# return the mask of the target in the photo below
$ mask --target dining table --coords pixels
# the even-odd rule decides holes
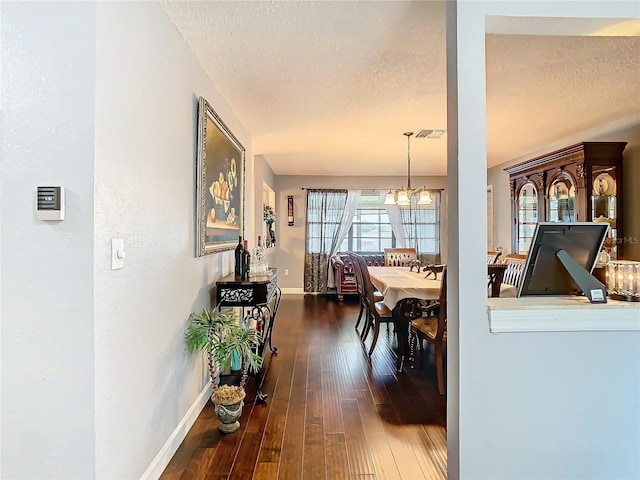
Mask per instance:
[[[372,284],[384,295],[383,304],[391,311],[398,342],[398,347],[396,368],[398,372],[402,371],[405,357],[409,352],[409,328],[411,321],[422,316],[422,303],[439,299],[441,274],[436,274],[434,278],[429,278],[422,271],[414,271],[408,267],[381,267],[369,266],[368,270]]]
[[[368,268],[371,280],[376,289],[384,295],[383,304],[392,311],[400,301],[407,298],[415,298],[423,300],[427,300],[438,299],[440,287],[440,278],[426,278],[425,272],[412,271],[407,267],[382,267],[370,266]]]
[[[395,266],[369,266],[368,270],[372,284],[384,295],[383,304],[392,312],[392,316],[398,338],[398,357],[397,368],[400,372],[403,366],[404,358],[409,352],[409,327],[412,320],[421,316],[421,311],[415,307],[417,301],[424,303],[435,301],[439,298],[441,280],[442,273],[438,273],[434,275],[420,270],[416,271],[409,267]],[[510,289],[507,293],[502,282],[505,269],[504,265],[489,264],[487,268],[488,288],[488,296],[494,297],[505,296],[510,297],[515,295],[510,290],[517,291],[516,287],[506,286]]]

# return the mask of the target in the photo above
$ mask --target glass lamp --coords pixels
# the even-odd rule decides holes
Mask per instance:
[[[640,276],[640,262],[636,261],[615,260],[607,263],[607,287],[608,295],[611,299],[637,302],[640,301],[640,288],[639,284]]]
[[[395,196],[391,189],[387,194],[386,194],[384,202],[385,205],[393,205],[396,203],[395,200]]]
[[[398,190],[397,199],[397,205],[406,206],[410,205],[409,195],[408,194],[407,190],[403,189],[399,191]]]
[[[384,202],[385,205],[389,205],[410,206],[412,195],[416,195],[418,205],[427,205],[432,203],[430,192],[425,190],[424,186],[413,190],[411,186],[410,151],[410,137],[415,134],[412,132],[406,132],[402,134],[407,137],[407,188],[403,187],[395,191],[391,190],[386,194]]]
[[[423,186],[423,190],[420,193],[419,199],[418,202],[419,205],[425,205],[433,203],[430,195],[430,192],[426,190],[425,191]]]

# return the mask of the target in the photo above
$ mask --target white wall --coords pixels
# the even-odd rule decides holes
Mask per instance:
[[[247,158],[251,158],[251,138],[229,109],[156,2],[3,2],[2,157],[2,272],[2,478],[126,479],[140,477],[151,464],[159,474],[188,429],[189,407],[197,407],[208,378],[202,356],[186,357],[182,335],[189,312],[209,306],[211,283],[232,269],[232,252],[194,258],[195,177],[197,98],[203,94],[247,149]],[[67,219],[61,222],[35,221],[35,186],[59,184],[67,188]],[[127,254],[124,270],[110,270],[110,240],[123,237]]]
[[[450,278],[449,326],[450,342],[459,344],[450,348],[448,413],[454,417],[449,426],[449,479],[591,479],[640,478],[640,337],[639,332],[490,334],[488,330],[484,286],[486,271],[483,254],[485,241],[477,236],[487,229],[484,209],[473,209],[477,199],[485,198],[486,172],[473,170],[486,150],[486,118],[484,40],[485,15],[607,17],[632,18],[638,15],[637,2],[573,2],[457,2],[457,58],[449,67],[449,73],[460,73],[459,83],[449,86],[449,104],[453,106],[456,116],[449,119],[448,132],[451,153],[460,152],[449,163],[449,195],[459,199],[451,202],[450,218],[457,218],[455,230],[450,236],[449,264],[458,268]]]
[[[3,2],[2,29],[2,171],[0,188],[3,198],[1,216],[2,256],[2,340],[1,351],[2,379],[2,478],[47,478],[84,479],[93,477],[95,468],[94,383],[93,219],[94,92],[95,80],[95,3]],[[35,218],[36,187],[40,185],[60,185],[66,188],[67,209],[65,221],[40,221]]]
[[[246,158],[251,159],[251,139],[212,85],[174,27],[155,2],[100,2],[97,7],[95,212],[96,432],[96,475],[100,478],[139,478],[183,417],[206,382],[206,369],[201,356],[187,358],[184,352],[183,331],[188,314],[209,305],[210,284],[233,269],[231,252],[194,259],[194,205],[197,105],[198,95],[204,96],[246,149]],[[110,269],[110,238],[124,238],[126,254],[125,269],[114,271]]]
[[[374,189],[386,190],[390,188],[397,188],[406,183],[406,177],[378,177],[328,176],[276,176],[276,212],[279,212],[275,227],[277,242],[277,250],[269,257],[269,263],[280,268],[281,273],[278,280],[279,286],[286,289],[294,289],[302,291],[304,284],[304,263],[306,223],[306,192],[301,188],[329,188]],[[423,177],[417,176],[412,179],[414,185],[424,185],[428,188],[436,189],[446,187],[446,177]],[[446,261],[446,253],[447,223],[446,212],[447,192],[443,192],[442,201],[442,209],[443,213],[441,235],[443,249],[442,254],[443,262]],[[294,199],[294,226],[287,226],[287,195],[292,195]],[[288,277],[284,275],[285,268],[289,273]]]
[[[275,190],[275,176],[271,168],[261,154],[254,156],[254,171],[253,188],[254,192],[253,207],[256,214],[254,218],[254,236],[250,242],[250,246],[255,246],[257,242],[257,236],[262,235],[264,222],[263,219],[263,183],[267,185],[273,190]],[[286,218],[286,203],[282,204],[284,211],[275,210],[280,218],[283,214]],[[267,261],[273,261],[269,257]]]

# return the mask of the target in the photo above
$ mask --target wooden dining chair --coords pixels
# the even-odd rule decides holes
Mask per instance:
[[[442,273],[438,302],[430,305],[425,310],[426,314],[430,316],[415,319],[411,323],[412,346],[417,339],[422,358],[424,355],[423,340],[434,346],[434,353],[438,390],[441,395],[445,395],[444,352],[446,348],[447,336],[447,328],[446,324],[447,314],[447,275],[445,267]],[[435,313],[435,316],[431,316],[430,313]]]
[[[385,266],[408,266],[411,261],[417,260],[417,253],[415,248],[384,248]]]
[[[494,251],[487,251],[487,263],[490,264],[500,263],[503,251],[501,247],[499,247]]]
[[[354,257],[359,264],[362,277],[363,290],[366,301],[366,322],[361,337],[363,343],[370,331],[373,330],[373,338],[368,353],[369,357],[373,352],[377,342],[381,323],[393,323],[392,312],[384,304],[382,300],[377,301],[374,292],[374,287],[371,281],[368,269],[364,257],[354,253]]]
[[[360,309],[358,317],[354,327],[357,331],[364,313],[368,312],[368,308],[366,296],[363,285],[363,279],[360,264],[355,256],[360,254],[353,252],[347,252],[352,264],[356,281],[356,288],[360,305]],[[384,297],[380,292],[374,289],[374,295],[375,301],[382,301]],[[366,322],[363,328],[363,333],[366,326]]]

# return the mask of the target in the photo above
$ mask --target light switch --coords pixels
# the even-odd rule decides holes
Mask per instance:
[[[124,268],[125,251],[124,250],[124,239],[112,239],[111,252],[112,270],[120,269]]]

